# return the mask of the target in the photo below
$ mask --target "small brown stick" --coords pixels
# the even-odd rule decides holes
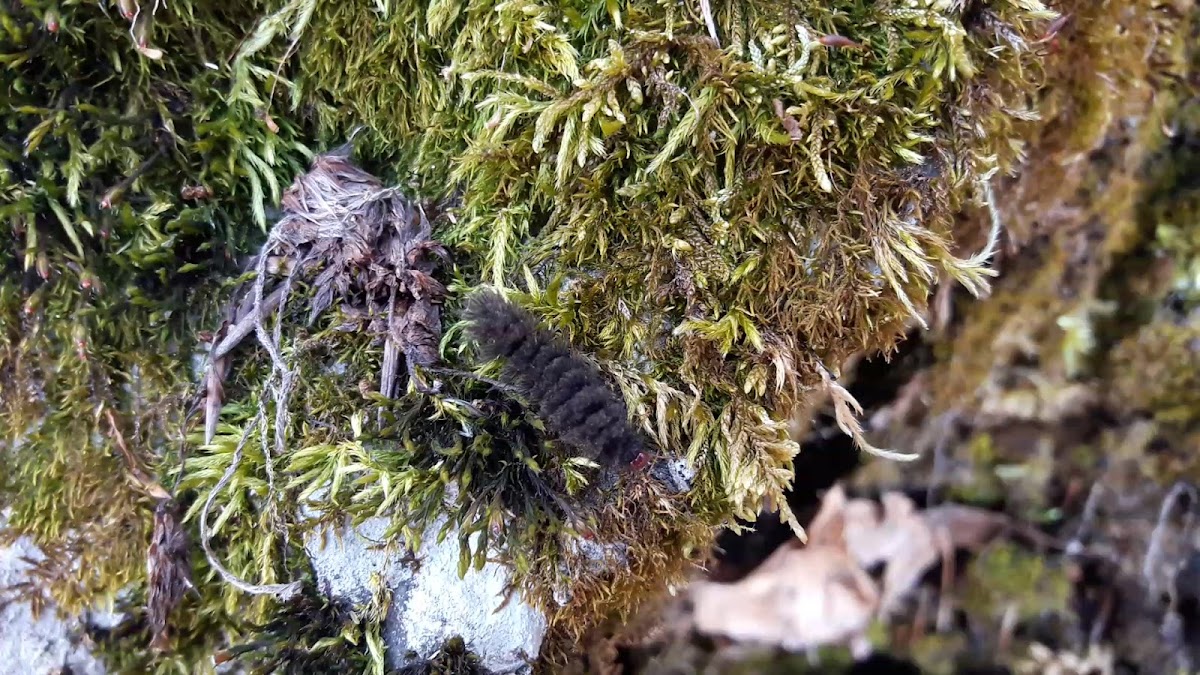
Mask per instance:
[[[1019,616],[1017,603],[1011,602],[1007,606],[1002,618],[998,636],[997,651],[1002,654],[1008,652],[1012,644]]]
[[[1067,553],[1078,553],[1084,549],[1083,540],[1090,534],[1100,503],[1104,489],[1102,482],[1095,482],[1089,491],[1075,536],[1069,543],[1067,547]]]
[[[385,341],[383,360],[381,365],[380,392],[383,396],[390,399],[395,397],[400,368],[400,355],[402,346],[390,331]],[[396,306],[396,289],[394,284],[390,291],[388,314],[388,327],[394,325]]]
[[[928,587],[922,587],[918,595],[918,602],[916,611],[912,620],[909,634],[907,638],[908,641],[906,646],[910,648],[924,638],[927,619],[929,611],[931,591]]]
[[[104,407],[104,414],[109,424],[111,434],[123,457],[129,471],[134,481],[144,492],[157,499],[168,499],[170,496],[162,486],[145,472],[140,466],[136,458],[128,447],[123,435],[120,431],[110,408]]]
[[[719,48],[720,44],[711,5],[711,0],[699,0],[701,10],[709,35]]]
[[[950,536],[946,528],[937,528],[934,532],[935,538],[938,544],[942,560],[941,588],[939,594],[938,607],[936,619],[936,630],[940,633],[950,631],[953,614],[953,590],[955,575],[955,550]]]
[[[1171,515],[1176,509],[1182,499],[1187,497],[1187,508],[1183,513],[1185,535],[1191,528],[1192,515],[1197,501],[1197,493],[1194,487],[1183,482],[1177,482],[1163,499],[1157,523],[1151,534],[1147,551],[1144,557],[1142,570],[1143,578],[1153,597],[1157,597],[1160,592],[1157,570],[1163,566],[1164,552],[1164,539]]]
[[[210,358],[214,360],[222,358],[238,346],[245,337],[255,330],[256,319],[255,312],[252,311],[237,319],[236,323],[228,330],[224,338],[210,351]],[[283,287],[278,287],[262,299],[259,309],[260,313],[270,313],[277,309],[283,297]]]
[[[151,169],[156,162],[166,154],[166,147],[160,147],[153,155],[145,160],[129,175],[123,179],[116,185],[105,193],[100,202],[100,208],[105,209],[112,208],[113,205],[128,188],[139,178]]]
[[[1099,611],[1088,635],[1088,648],[1100,644],[1109,626],[1116,603],[1116,590],[1110,587],[1101,589],[1103,597]]]

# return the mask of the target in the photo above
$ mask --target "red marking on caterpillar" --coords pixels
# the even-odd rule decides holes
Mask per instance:
[[[649,466],[650,461],[648,456],[643,452],[639,452],[637,456],[632,460],[628,466],[635,471],[640,471]]]
[[[817,41],[821,44],[828,47],[858,49],[866,49],[863,45],[843,36],[834,34],[820,36]]]

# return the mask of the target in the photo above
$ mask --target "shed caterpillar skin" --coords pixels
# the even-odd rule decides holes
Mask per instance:
[[[465,315],[469,323],[467,335],[479,345],[480,355],[484,360],[502,359],[501,379],[511,383],[531,401],[549,431],[561,440],[607,466],[628,466],[636,470],[644,468],[649,462],[640,436],[628,421],[626,404],[608,386],[599,370],[552,333],[540,327],[531,313],[490,291],[479,291],[468,300]]]

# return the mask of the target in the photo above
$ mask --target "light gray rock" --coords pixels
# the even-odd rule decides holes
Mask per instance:
[[[689,463],[686,458],[675,457],[656,462],[650,468],[650,475],[663,484],[674,493],[683,493],[690,490],[694,482],[696,475],[695,469]]]
[[[458,579],[459,539],[453,531],[440,544],[436,541],[441,522],[429,527],[418,550],[418,565],[407,564],[402,550],[385,551],[382,546],[388,520],[376,517],[353,529],[344,529],[337,535],[328,529],[308,537],[304,543],[324,593],[361,604],[371,600],[373,575],[377,574],[392,592],[392,603],[384,627],[389,667],[402,667],[407,653],[413,652],[420,658],[431,658],[449,637],[461,636],[469,649],[480,657],[483,666],[494,673],[514,673],[528,670],[527,661],[536,657],[548,624],[542,613],[516,598],[497,613],[511,572],[501,564],[489,563],[480,571],[469,570],[464,579]]]
[[[29,580],[30,561],[43,560],[43,554],[29,538],[23,536],[10,546],[0,548],[0,672],[28,675],[48,675],[60,673],[65,666],[78,675],[104,675],[104,665],[89,651],[82,625],[78,619],[58,617],[53,607],[47,607],[35,618],[30,602],[18,600],[5,602],[15,595],[17,587]],[[3,530],[8,514],[0,514],[0,530]]]

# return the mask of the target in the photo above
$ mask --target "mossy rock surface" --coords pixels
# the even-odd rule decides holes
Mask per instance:
[[[2,88],[12,105],[0,114],[0,210],[13,235],[1,249],[0,448],[13,468],[0,487],[0,505],[14,509],[10,527],[60,556],[49,576],[54,599],[70,611],[126,588],[133,603],[145,601],[144,555],[152,523],[146,484],[166,486],[184,506],[194,539],[201,505],[212,495],[213,556],[235,576],[263,584],[308,576],[297,543],[307,525],[293,515],[303,503],[324,518],[390,516],[393,535],[412,542],[442,515],[463,539],[463,572],[493,556],[511,564],[525,599],[552,612],[560,646],[605,616],[623,614],[705,554],[714,528],[734,515],[753,518],[765,502],[783,506],[797,446],[786,434],[785,416],[852,352],[890,352],[910,324],[922,322],[930,292],[941,281],[983,293],[989,284],[990,182],[1020,161],[1043,76],[1044,35],[1055,15],[1033,0],[715,3],[710,17],[695,2],[292,2],[115,4],[26,0],[3,8]],[[269,415],[246,443],[273,372],[268,350],[247,346],[231,355],[218,434],[203,443],[202,333],[219,331],[229,302],[279,212],[280,196],[313,155],[344,143],[361,124],[354,146],[363,165],[412,197],[439,203],[431,237],[448,248],[448,262],[434,274],[447,287],[438,366],[488,376],[456,324],[463,298],[480,285],[501,287],[602,368],[660,459],[688,461],[696,477],[681,493],[645,475],[612,477],[575,460],[521,403],[471,379],[413,371],[443,382],[437,394],[404,387],[390,400],[377,393],[385,346],[366,331],[339,331],[357,300],[346,296],[314,321],[296,303],[268,321],[296,375],[291,424],[276,430]],[[220,647],[253,639],[278,606],[266,597],[249,601],[193,551],[198,590],[174,616],[173,651],[165,657],[139,652],[148,637],[143,625],[113,663],[125,669],[189,669]],[[624,556],[617,566],[593,565],[574,535],[583,528]],[[352,644],[379,667],[369,627],[331,635],[323,650]],[[259,432],[287,439],[279,457],[258,443]],[[298,282],[295,297],[310,298],[319,290]],[[562,607],[553,598],[565,584],[573,599]]]

